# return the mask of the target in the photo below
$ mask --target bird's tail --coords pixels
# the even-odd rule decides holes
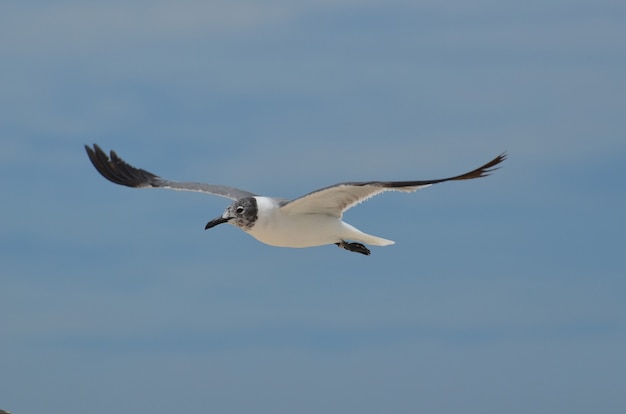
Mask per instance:
[[[363,233],[367,237],[362,237],[355,240],[357,240],[363,242],[367,244],[378,246],[383,246],[392,245],[396,243],[394,241],[378,237]]]
[[[361,242],[367,244],[378,246],[383,246],[392,245],[396,243],[394,241],[382,238],[365,233],[348,224],[343,222],[344,227],[344,231],[347,230],[346,234],[344,236],[346,240],[352,240]]]

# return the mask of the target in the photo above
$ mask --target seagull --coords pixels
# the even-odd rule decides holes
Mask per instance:
[[[388,191],[412,192],[441,182],[473,179],[487,176],[498,168],[499,164],[505,160],[507,155],[503,153],[487,163],[467,173],[447,178],[415,181],[382,181],[344,182],[315,190],[303,196],[292,200],[263,196],[232,187],[194,182],[183,182],[168,180],[142,169],[132,166],[124,161],[111,149],[109,156],[95,143],[92,148],[86,145],[85,149],[92,164],[102,176],[113,183],[135,188],[161,188],[174,190],[206,193],[235,200],[221,215],[209,221],[205,226],[205,230],[224,223],[229,223],[239,228],[261,242],[272,246],[300,248],[334,244],[346,250],[368,255],[372,252],[364,244],[379,246],[393,245],[394,241],[364,233],[342,220],[343,212],[378,194]]]

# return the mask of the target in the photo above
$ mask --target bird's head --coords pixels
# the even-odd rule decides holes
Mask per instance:
[[[223,223],[230,223],[240,228],[245,231],[249,230],[254,224],[258,217],[258,209],[256,199],[253,197],[248,197],[237,200],[228,207],[221,216],[210,221],[206,224],[205,229],[209,229]]]

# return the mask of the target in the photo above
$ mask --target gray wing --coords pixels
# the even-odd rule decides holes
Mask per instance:
[[[340,218],[345,211],[358,204],[376,195],[386,191],[397,191],[412,192],[441,182],[472,179],[486,176],[499,167],[495,167],[507,158],[505,152],[484,165],[467,173],[452,177],[440,179],[415,181],[397,181],[383,182],[379,181],[359,182],[345,182],[317,190],[301,197],[285,203],[281,206],[281,210],[289,214],[325,214]]]
[[[201,192],[229,198],[235,200],[242,198],[255,196],[255,194],[242,190],[230,187],[192,182],[179,182],[164,179],[148,171],[131,166],[121,159],[117,155],[114,151],[110,151],[110,158],[98,145],[94,144],[93,149],[86,145],[85,148],[90,160],[98,172],[105,178],[114,183],[135,188],[143,188],[148,187],[169,189],[183,191]]]

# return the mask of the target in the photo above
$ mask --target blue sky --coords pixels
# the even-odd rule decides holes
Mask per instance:
[[[620,412],[626,409],[626,285],[624,259],[626,148],[626,51],[626,6],[615,1],[296,1],[130,1],[94,4],[70,1],[5,3],[0,16],[0,178],[4,194],[0,207],[0,408],[16,413],[59,411],[69,414],[117,412],[338,413],[491,413]],[[268,195],[294,197],[338,181],[440,178],[475,168],[506,149],[510,159],[488,179],[438,185],[412,194],[384,194],[346,213],[346,220],[367,232],[397,241],[365,257],[330,246],[307,249],[282,249],[264,245],[229,225],[204,232],[204,223],[222,212],[229,200],[199,194],[125,188],[108,183],[90,166],[82,145],[96,143],[165,178],[225,184]]]

